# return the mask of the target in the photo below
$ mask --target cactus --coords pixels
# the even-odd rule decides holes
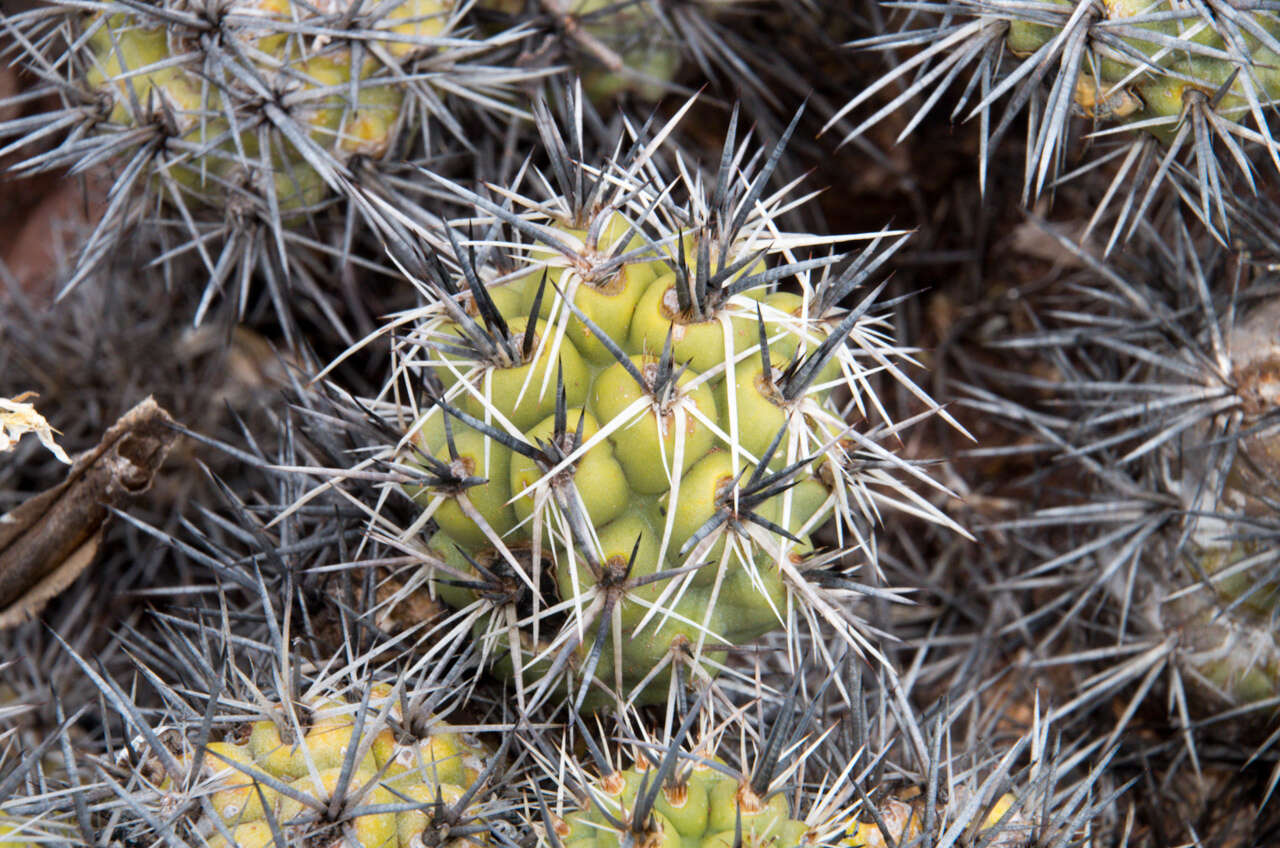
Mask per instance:
[[[698,703],[686,716],[679,729],[655,742],[645,733],[628,753],[632,765],[622,767],[623,752],[582,736],[577,746],[588,751],[595,772],[590,777],[575,758],[540,753],[545,800],[538,805],[551,845],[666,844],[808,846],[856,848],[946,843],[1020,848],[1078,838],[1108,814],[1109,802],[1087,799],[1091,790],[1104,790],[1111,752],[1099,753],[1097,745],[1045,744],[1059,735],[1050,718],[1039,719],[986,750],[949,746],[964,733],[966,707],[956,705],[924,715],[894,705],[879,713],[873,702],[883,692],[863,691],[856,676],[837,687],[838,674],[819,678],[802,702],[795,682],[789,692],[764,696],[766,717],[715,730]],[[817,717],[835,704],[845,719],[834,726]],[[891,795],[895,785],[909,801]]]
[[[177,153],[157,178],[168,182],[173,202],[218,207],[237,202],[245,194],[273,202],[284,214],[319,203],[336,170],[354,155],[381,158],[391,147],[405,108],[406,91],[397,85],[400,63],[425,50],[454,24],[450,4],[436,0],[406,0],[361,24],[373,37],[334,40],[322,31],[328,21],[304,4],[233,3],[221,9],[221,50],[201,57],[198,34],[178,32],[141,12],[92,15],[81,23],[88,52],[84,82],[106,111],[104,122],[112,130],[128,134],[162,119],[169,123],[167,144]],[[289,119],[275,117],[271,106],[253,100],[278,98]],[[224,54],[247,63],[236,71],[218,62]],[[239,81],[250,90],[242,91],[232,80],[247,71],[254,76]],[[227,82],[211,85],[209,77]]]
[[[80,4],[60,1],[13,17],[6,26],[22,34],[20,58],[41,72],[64,107],[0,124],[0,136],[14,139],[3,151],[34,150],[17,168],[24,173],[65,168],[79,173],[105,164],[115,172],[102,213],[65,288],[75,286],[112,256],[117,233],[150,223],[167,239],[158,259],[167,264],[186,252],[199,259],[209,280],[197,321],[224,286],[239,285],[237,312],[246,311],[248,281],[257,272],[275,270],[271,293],[286,324],[290,314],[281,286],[316,262],[305,255],[317,251],[350,262],[351,234],[342,248],[328,247],[320,226],[325,210],[349,201],[347,228],[373,214],[360,191],[388,192],[378,169],[391,173],[425,160],[412,146],[419,143],[430,156],[438,131],[464,137],[459,102],[500,110],[504,86],[527,75],[481,64],[481,57],[512,38],[506,34],[472,41],[452,0],[317,4],[258,0],[169,1],[157,4]],[[52,137],[60,143],[42,152],[39,145]],[[57,59],[43,53],[60,49]]]
[[[705,846],[749,846],[818,844],[809,837],[810,825],[792,818],[784,796],[763,794],[754,786],[718,771],[715,767],[698,763],[677,776],[662,781],[657,767],[643,765],[603,775],[591,788],[592,801],[588,808],[569,813],[554,826],[563,845],[578,848],[619,845],[629,838],[643,844],[697,844]]]
[[[70,808],[66,801],[66,791],[82,787],[67,782],[67,774],[60,757],[68,748],[71,738],[65,720],[38,736],[22,724],[34,706],[23,698],[25,694],[0,684],[0,848],[33,848],[48,844],[71,844],[75,828]],[[0,667],[5,680],[13,670],[6,665]]]
[[[657,103],[665,94],[688,91],[683,82],[694,69],[735,99],[755,105],[751,112],[762,119],[783,106],[782,87],[799,89],[776,38],[765,53],[752,26],[777,27],[785,21],[785,32],[799,32],[813,25],[814,11],[807,3],[786,0],[761,3],[751,0],[493,0],[480,0],[479,5],[504,25],[529,25],[540,62],[568,64],[590,98],[601,107],[622,95]]]
[[[1038,17],[1008,17],[1007,49],[1019,58],[1030,57],[1069,30],[1071,17],[1091,18],[1097,29],[1098,49],[1080,64],[1073,91],[1074,106],[1088,116],[1135,124],[1141,122],[1166,142],[1172,141],[1188,100],[1198,97],[1213,100],[1213,113],[1231,121],[1250,115],[1263,118],[1255,109],[1272,98],[1277,84],[1270,69],[1278,55],[1280,24],[1269,10],[1256,10],[1214,21],[1200,12],[1168,2],[1142,4],[1113,2],[1080,11],[1074,2],[1057,2],[1062,8]]]
[[[563,27],[562,49],[580,64],[584,88],[595,100],[602,101],[626,90],[634,90],[647,100],[657,100],[674,86],[681,58],[679,42],[667,30],[650,5],[630,2],[617,3],[606,0],[576,0],[572,2],[526,3],[521,0],[482,0],[481,6],[512,21],[526,18],[535,25],[547,29],[539,38],[556,39],[555,29]],[[709,14],[709,10],[700,10],[694,14]]]
[[[868,375],[880,368],[929,403],[905,374],[902,354],[874,306],[884,284],[841,307],[900,243],[852,255],[795,260],[794,253],[821,237],[770,233],[769,208],[785,201],[763,193],[782,146],[740,170],[741,149],[732,129],[711,190],[691,180],[689,207],[666,206],[636,175],[653,160],[623,159],[595,168],[571,157],[582,129],[570,127],[566,145],[545,108],[539,117],[546,147],[563,182],[560,197],[536,206],[552,213],[537,223],[457,186],[484,214],[525,234],[533,266],[488,283],[455,232],[448,235],[460,276],[438,263],[422,263],[420,284],[434,301],[392,325],[414,322],[395,356],[416,364],[414,381],[428,390],[420,410],[387,410],[398,418],[413,416],[396,454],[403,490],[422,510],[404,539],[424,529],[421,551],[435,570],[434,592],[472,623],[523,699],[539,704],[569,674],[574,705],[664,702],[670,679],[708,678],[723,664],[714,657],[776,628],[791,633],[823,621],[854,649],[876,653],[853,612],[828,587],[851,588],[839,559],[865,551],[879,505],[898,506],[945,523],[939,513],[892,472],[928,478],[879,444],[883,429],[849,427],[849,411],[878,412]],[[841,548],[822,550],[813,535],[834,516]],[[652,156],[638,141],[632,155]]]
[[[1280,50],[1280,21],[1273,10],[1214,2],[1201,6],[1170,2],[1136,3],[1063,0],[997,3],[959,0],[942,4],[917,3],[924,20],[938,20],[938,25],[880,35],[857,43],[866,48],[891,50],[928,41],[928,46],[859,92],[828,124],[829,129],[897,82],[910,79],[908,89],[850,130],[845,140],[858,135],[915,96],[924,103],[903,134],[912,130],[968,65],[973,75],[952,115],[982,116],[983,182],[987,177],[987,160],[1019,112],[1034,104],[1028,128],[1024,203],[1054,187],[1068,155],[1071,120],[1077,114],[1104,128],[1099,134],[1117,135],[1128,148],[1099,158],[1123,157],[1089,227],[1094,228],[1110,208],[1117,211],[1107,250],[1135,233],[1164,186],[1179,191],[1200,221],[1219,232],[1228,233],[1238,191],[1257,194],[1257,171],[1280,166],[1280,149],[1270,131],[1267,113],[1280,94],[1280,81],[1271,69]],[[1009,106],[992,128],[992,106],[1006,94]]]
[[[841,844],[847,848],[886,848],[890,844],[908,844],[923,837],[920,815],[909,804],[891,798],[884,803],[874,816],[856,823]],[[996,848],[1020,848],[1030,843],[1033,828],[1026,815],[1019,810],[1015,796],[1009,792],[996,798],[977,829],[974,837]],[[966,807],[969,799],[966,793],[959,793],[949,806],[953,809]]]
[[[1206,678],[1201,681],[1213,694],[1214,700],[1227,706],[1262,703],[1280,696],[1280,644],[1273,624],[1280,611],[1280,557],[1275,544],[1280,535],[1275,482],[1280,471],[1280,432],[1274,422],[1280,411],[1280,397],[1276,390],[1280,366],[1280,301],[1270,298],[1242,313],[1224,329],[1222,344],[1230,358],[1226,381],[1233,389],[1229,414],[1237,421],[1223,420],[1224,412],[1217,413],[1201,439],[1235,438],[1216,468],[1210,464],[1206,484],[1225,471],[1218,495],[1192,479],[1183,480],[1188,509],[1189,554],[1180,583],[1199,589],[1194,593],[1172,593],[1162,617],[1188,632],[1187,648],[1191,666]]]
[[[84,658],[73,656],[85,676],[101,687],[112,707],[111,722],[120,722],[133,739],[114,753],[95,755],[84,749],[75,751],[75,768],[103,775],[104,785],[86,787],[82,798],[51,792],[18,799],[19,810],[48,805],[52,815],[75,815],[107,837],[126,839],[167,838],[187,844],[249,848],[281,848],[302,843],[387,848],[393,846],[485,844],[494,812],[490,783],[503,754],[484,747],[465,726],[451,725],[433,713],[437,705],[450,710],[457,697],[440,675],[402,666],[394,684],[367,657],[333,658],[319,666],[278,649],[281,621],[268,621],[266,642],[238,637],[233,652],[216,627],[192,633],[162,622],[155,641],[135,635],[129,651],[144,668],[160,707],[148,706],[145,693],[127,692],[98,673]],[[256,655],[255,669],[234,655]],[[85,796],[97,799],[90,807],[79,808]],[[179,647],[166,658],[161,644]]]
[[[738,726],[736,740],[727,728],[714,729],[696,704],[668,739],[636,743],[629,754],[633,764],[623,769],[619,761],[623,752],[584,735],[582,741],[598,774],[590,777],[578,762],[540,757],[545,772],[539,809],[549,838],[554,834],[554,844],[584,848],[624,845],[698,845],[706,847],[838,845],[851,817],[831,784],[817,790],[804,785],[805,766],[815,747],[811,733],[814,709],[800,709],[793,691],[779,700],[774,717],[757,727]],[[735,750],[739,761],[733,766],[723,758]],[[829,676],[818,692],[825,692],[833,680]],[[695,723],[703,724],[700,733],[691,734]]]
[[[2,512],[66,473],[27,431],[76,453],[127,398],[150,390],[170,400],[183,433],[150,503],[121,510],[74,562],[82,575],[33,620],[0,632],[0,847],[173,844],[225,848],[870,848],[1269,843],[1280,681],[1279,303],[1273,272],[1280,241],[1264,175],[1274,174],[1275,12],[1252,3],[973,0],[844,3],[774,0],[53,0],[0,18],[1,53],[19,67],[1,78],[0,159],[37,183],[106,172],[114,180],[75,268],[56,273],[78,289],[44,314],[25,287],[58,248],[23,254],[16,285],[0,264],[0,451]],[[950,151],[969,146],[1008,162],[1026,155],[1022,205],[1053,199],[1087,237],[1106,222],[1106,246],[1045,237],[1033,220],[1005,239],[1002,174],[985,195],[958,184]],[[888,157],[859,137],[869,168],[806,131],[833,96],[875,110],[854,137],[916,97],[912,145]],[[861,39],[890,58],[876,80],[862,55],[829,62],[828,40],[888,21],[903,30]],[[942,141],[925,117],[954,82],[976,126]],[[970,454],[943,395],[959,374],[982,443]],[[901,229],[830,235],[880,225],[883,195],[902,193]],[[818,206],[795,175],[810,167],[833,184]],[[196,327],[219,301],[243,323]],[[1098,127],[1078,168],[1072,132]],[[39,209],[1,197],[5,223]],[[1025,118],[1026,151],[1005,137]],[[0,583],[15,556],[0,542]],[[674,102],[687,85],[713,97]]]
[[[69,835],[69,830],[64,826],[49,827],[48,823],[26,815],[12,818],[0,813],[0,848],[34,848],[66,839]]]
[[[484,749],[443,722],[433,722],[423,737],[412,736],[388,684],[373,685],[366,712],[340,700],[311,698],[290,710],[281,705],[269,705],[273,718],[249,722],[195,751],[183,751],[176,757],[179,775],[162,779],[158,787],[162,793],[186,786],[205,794],[212,809],[192,824],[196,832],[217,831],[209,845],[281,846],[308,839],[336,840],[348,826],[357,845],[368,848],[397,844],[421,845],[436,816],[468,797],[484,769]],[[362,733],[369,718],[377,716],[402,728],[398,733],[389,727],[374,735]]]

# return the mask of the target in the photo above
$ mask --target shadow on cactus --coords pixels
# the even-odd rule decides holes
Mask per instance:
[[[746,0],[504,0],[480,0],[477,4],[494,22],[531,29],[526,61],[540,66],[567,65],[581,79],[585,93],[599,105],[626,94],[652,103],[673,92],[690,93],[681,80],[689,76],[689,68],[697,68],[700,78],[711,82],[729,99],[747,100],[761,105],[751,113],[762,119],[785,108],[781,88],[802,97],[809,89],[787,65],[775,41],[768,46],[752,39],[764,32],[776,37],[778,20],[797,30],[816,16],[810,4],[793,0],[765,4]]]
[[[368,408],[402,429],[402,441],[355,470],[395,463],[387,478],[421,510],[409,526],[391,531],[379,513],[374,525],[420,557],[430,591],[458,610],[455,619],[478,633],[484,655],[511,679],[522,710],[566,698],[575,708],[665,702],[671,680],[701,687],[727,666],[730,654],[768,631],[824,630],[869,656],[879,656],[853,601],[871,590],[853,578],[857,569],[875,569],[873,526],[882,508],[898,508],[949,524],[913,485],[934,485],[919,467],[894,455],[891,443],[906,422],[889,423],[875,392],[882,376],[917,395],[929,414],[943,414],[907,376],[911,352],[894,341],[879,298],[885,286],[863,289],[899,243],[879,246],[891,233],[833,237],[777,232],[772,217],[795,201],[789,191],[765,192],[784,147],[755,151],[732,128],[710,185],[690,163],[680,163],[681,180],[659,179],[657,152],[675,124],[618,144],[614,158],[595,167],[581,159],[581,127],[558,128],[543,108],[538,119],[551,169],[532,178],[552,196],[541,202],[503,188],[501,205],[457,185],[447,185],[477,206],[469,238],[454,227],[435,240],[451,243],[448,266],[437,251],[397,256],[429,303],[394,319],[393,379]],[[499,230],[521,236],[527,267],[495,278],[475,255],[511,242]],[[852,254],[829,253],[827,246],[863,239],[873,246]]]
[[[1062,502],[1007,523],[1033,551],[1054,537],[1054,553],[1025,574],[1009,580],[1006,589],[1052,591],[1054,597],[1028,613],[1022,627],[1036,619],[1036,650],[1057,665],[1091,670],[1062,713],[1113,710],[1112,699],[1124,705],[1113,739],[1138,717],[1163,715],[1198,773],[1216,738],[1260,744],[1256,758],[1274,746],[1275,711],[1280,702],[1280,647],[1276,627],[1280,581],[1280,495],[1276,485],[1280,415],[1275,386],[1280,360],[1277,302],[1267,271],[1232,261],[1217,245],[1198,246],[1184,230],[1172,239],[1161,237],[1154,262],[1132,265],[1123,274],[1077,250],[1087,269],[1082,279],[1041,309],[1039,333],[992,343],[998,347],[1034,346],[1053,361],[1057,379],[1017,385],[1018,400],[983,390],[974,402],[980,408],[1018,422],[1032,431],[1045,468],[1072,475],[1075,485],[1057,494]],[[1210,280],[1231,280],[1216,293]]]

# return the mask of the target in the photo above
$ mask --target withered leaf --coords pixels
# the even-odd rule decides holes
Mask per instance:
[[[178,435],[171,417],[149,396],[120,418],[105,434],[97,446],[76,459],[63,483],[32,498],[0,517],[0,629],[11,627],[37,614],[48,601],[68,586],[95,558],[112,508],[121,506],[147,490]]]
[[[55,431],[28,400],[36,396],[31,392],[26,392],[12,398],[0,397],[0,452],[12,450],[25,433],[34,433],[42,444],[60,461],[70,465],[71,460],[54,439]]]

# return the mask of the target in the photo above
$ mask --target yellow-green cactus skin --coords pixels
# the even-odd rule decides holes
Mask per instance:
[[[843,848],[888,848],[890,842],[886,838],[884,830],[888,829],[888,837],[896,844],[904,841],[908,843],[920,837],[922,832],[919,816],[910,805],[896,799],[889,799],[876,810],[885,827],[883,830],[873,818],[852,823],[840,843]]]
[[[444,34],[454,6],[450,0],[408,0],[380,7],[376,27],[381,37],[354,42],[305,34],[346,9],[344,0],[311,4],[280,0],[237,0],[223,9],[224,44],[215,58],[190,34],[139,13],[90,14],[82,21],[88,57],[84,83],[103,105],[102,131],[139,134],[148,126],[164,133],[167,153],[160,183],[170,194],[175,186],[184,194],[182,202],[215,206],[234,205],[239,197],[274,195],[273,203],[285,211],[318,204],[328,194],[324,177],[311,165],[317,156],[340,166],[356,155],[380,159],[393,146],[402,122],[405,64],[426,41]],[[296,129],[297,137],[281,130],[286,121]],[[234,61],[237,73],[226,69]]]
[[[28,823],[13,821],[6,821],[0,818],[0,848],[32,848],[39,843],[35,840],[41,835],[31,828]]]
[[[557,825],[557,834],[565,848],[616,848],[627,843],[666,848],[735,848],[791,848],[816,844],[809,825],[792,817],[787,801],[781,794],[762,799],[748,784],[705,765],[699,765],[680,778],[670,779],[658,790],[647,820],[639,820],[636,809],[643,789],[648,789],[656,778],[656,769],[635,767],[606,776],[592,787],[592,803],[588,808],[566,815]],[[741,841],[736,838],[740,825]]]
[[[38,848],[49,845],[64,845],[79,844],[74,835],[75,831],[72,817],[69,810],[50,803],[52,809],[33,815],[9,814],[0,810],[0,848]],[[21,800],[11,798],[7,800]]]
[[[1161,138],[1171,138],[1189,97],[1195,93],[1211,99],[1226,85],[1214,111],[1236,121],[1250,113],[1247,90],[1252,87],[1263,102],[1280,91],[1280,56],[1246,28],[1242,28],[1243,57],[1232,55],[1237,46],[1229,44],[1220,28],[1202,18],[1193,6],[1164,0],[1104,0],[1090,4],[1085,14],[1095,16],[1090,25],[1103,29],[1114,23],[1116,45],[1086,53],[1075,88],[1075,104],[1088,117],[1134,123],[1147,122],[1146,128]],[[1018,56],[1029,56],[1055,39],[1062,31],[1050,24],[1020,19],[1015,15],[1010,18],[1006,45]],[[1254,26],[1274,40],[1280,33],[1280,20],[1273,11],[1263,10],[1242,11]],[[1069,14],[1076,13],[1079,4],[1072,0],[1052,0]]]
[[[161,787],[165,791],[199,793],[208,803],[203,807],[218,819],[196,822],[196,829],[210,834],[208,843],[216,848],[282,848],[318,838],[317,844],[353,844],[363,848],[416,848],[425,844],[423,834],[431,834],[438,804],[454,805],[479,781],[487,753],[475,739],[443,722],[434,722],[425,738],[401,738],[384,720],[376,731],[373,717],[380,715],[399,721],[399,704],[388,705],[391,689],[379,683],[372,694],[362,735],[356,736],[358,705],[338,700],[313,699],[294,710],[297,726],[281,707],[279,716],[250,722],[225,739],[205,744],[200,773],[165,779]],[[190,770],[197,756],[191,751],[178,758],[179,766]],[[329,815],[328,804],[341,793],[342,803],[338,816]],[[416,804],[420,807],[387,812],[376,808]],[[348,758],[355,755],[345,784],[340,786]],[[280,845],[273,836],[273,822],[286,842]],[[288,790],[277,790],[266,777],[281,781]],[[347,831],[355,842],[342,842]]]
[[[688,240],[683,261],[668,255],[644,257],[646,243],[621,214],[596,224],[596,242],[588,244],[587,228],[563,221],[550,225],[556,239],[573,247],[578,260],[535,249],[536,271],[485,291],[494,311],[483,318],[470,303],[472,328],[443,306],[429,314],[423,333],[436,343],[428,365],[444,390],[443,402],[424,413],[407,435],[401,461],[411,468],[448,467],[467,486],[407,485],[404,489],[435,522],[426,546],[438,566],[435,592],[459,609],[503,597],[510,614],[525,620],[515,647],[503,613],[477,622],[501,669],[528,683],[547,673],[568,628],[584,633],[568,664],[579,671],[594,663],[594,678],[618,696],[641,704],[664,699],[674,662],[693,659],[711,674],[702,653],[741,645],[783,625],[800,565],[813,548],[811,534],[834,513],[845,423],[831,398],[835,387],[846,385],[841,360],[834,355],[813,366],[811,380],[789,395],[786,377],[825,343],[833,350],[843,310],[820,314],[811,297],[749,282],[767,266],[747,260],[737,275],[746,287],[706,314],[690,316],[677,288],[695,284],[698,244]],[[735,492],[813,456],[811,464],[755,501],[735,503]],[[625,252],[639,257],[602,279],[592,275],[593,258]],[[498,438],[512,436],[531,449],[555,447],[564,461],[535,460]],[[476,331],[500,335],[506,336],[489,354],[465,353]],[[764,333],[770,372],[765,375],[760,335]]]
[[[919,844],[923,834],[922,816],[911,804],[895,799],[888,799],[876,810],[884,829],[871,817],[864,813],[860,820],[850,824],[839,844],[842,848],[887,848],[891,845]],[[976,837],[976,843],[998,848],[1024,848],[1034,829],[1021,810],[1015,807],[1018,799],[1011,793],[1005,793],[995,799],[981,822],[968,828]],[[945,818],[949,811],[963,806],[968,794],[962,790],[940,811]]]

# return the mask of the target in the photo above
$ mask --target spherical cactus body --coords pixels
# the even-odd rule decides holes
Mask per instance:
[[[362,726],[358,726],[358,705],[339,700],[311,699],[294,710],[243,724],[226,738],[177,756],[178,775],[164,778],[159,788],[175,796],[190,794],[206,798],[205,815],[191,826],[208,836],[210,845],[279,847],[276,832],[290,845],[302,840],[321,840],[315,844],[354,844],[364,848],[424,845],[424,834],[433,833],[434,811],[456,804],[479,780],[488,755],[476,740],[442,722],[434,722],[424,735],[409,734],[388,686],[376,683]],[[380,731],[374,728],[376,717],[381,715]],[[201,761],[199,773],[194,771],[197,758]]]
[[[714,526],[742,483],[786,466],[786,445],[767,453],[790,416],[807,414],[772,387],[788,361],[775,352],[777,368],[762,376],[759,333],[764,331],[768,350],[812,348],[832,324],[815,321],[804,338],[790,316],[766,301],[766,292],[749,289],[707,320],[686,322],[673,293],[676,277],[662,260],[653,259],[628,264],[607,280],[592,280],[567,267],[537,274],[488,296],[509,305],[503,319],[514,356],[460,358],[443,343],[435,372],[446,389],[444,406],[434,408],[411,436],[412,447],[483,481],[439,502],[434,514],[440,529],[429,542],[436,555],[474,577],[507,567],[495,550],[517,551],[528,576],[549,568],[562,615],[578,616],[604,596],[615,595],[620,644],[608,633],[596,674],[607,681],[619,673],[628,692],[682,645],[737,646],[778,626],[786,592],[781,562],[801,557],[810,546],[808,535],[831,512],[825,487],[811,478],[770,493],[749,508],[764,519],[757,532],[734,526]],[[564,521],[581,519],[592,537],[589,553],[566,541]],[[469,332],[443,312],[431,331],[437,338],[463,340]],[[820,409],[826,406],[831,388],[815,385],[802,399]],[[436,490],[409,487],[419,504],[430,504]],[[537,536],[545,565],[527,562]],[[523,453],[500,442],[502,434],[521,440]]]
[[[159,178],[172,180],[188,202],[220,208],[256,197],[286,211],[313,205],[326,196],[326,177],[311,164],[321,159],[339,167],[353,156],[381,157],[394,142],[405,96],[402,62],[407,62],[422,40],[439,36],[450,19],[452,4],[444,0],[404,0],[369,24],[379,37],[354,41],[301,34],[308,28],[323,29],[329,20],[322,12],[341,12],[297,3],[235,2],[222,11],[222,44],[213,52],[198,31],[187,32],[143,12],[96,14],[85,19],[88,53],[84,83],[105,105],[107,124],[101,131],[140,135],[147,126],[162,126],[171,153]]]
[[[878,289],[853,310],[839,304],[864,280],[859,259],[837,272],[840,254],[798,260],[761,229],[768,209],[744,208],[769,172],[720,175],[730,182],[688,211],[654,210],[661,198],[635,177],[636,167],[613,162],[597,171],[566,161],[563,172],[582,169],[582,184],[532,219],[466,196],[530,237],[519,254],[532,266],[499,275],[465,263],[462,275],[440,270],[425,284],[438,298],[418,312],[409,343],[428,393],[394,460],[419,479],[402,487],[420,508],[436,595],[469,616],[493,662],[525,690],[547,694],[570,678],[576,705],[664,701],[671,679],[711,678],[731,651],[773,630],[793,631],[797,611],[815,608],[860,650],[865,644],[839,621],[858,627],[806,574],[839,558],[816,543],[813,535],[834,517],[847,534],[871,515],[859,507],[876,500],[856,458],[867,451],[893,465],[893,454],[853,431],[849,410],[870,405],[867,361],[882,363],[900,380],[883,319],[870,310]]]

